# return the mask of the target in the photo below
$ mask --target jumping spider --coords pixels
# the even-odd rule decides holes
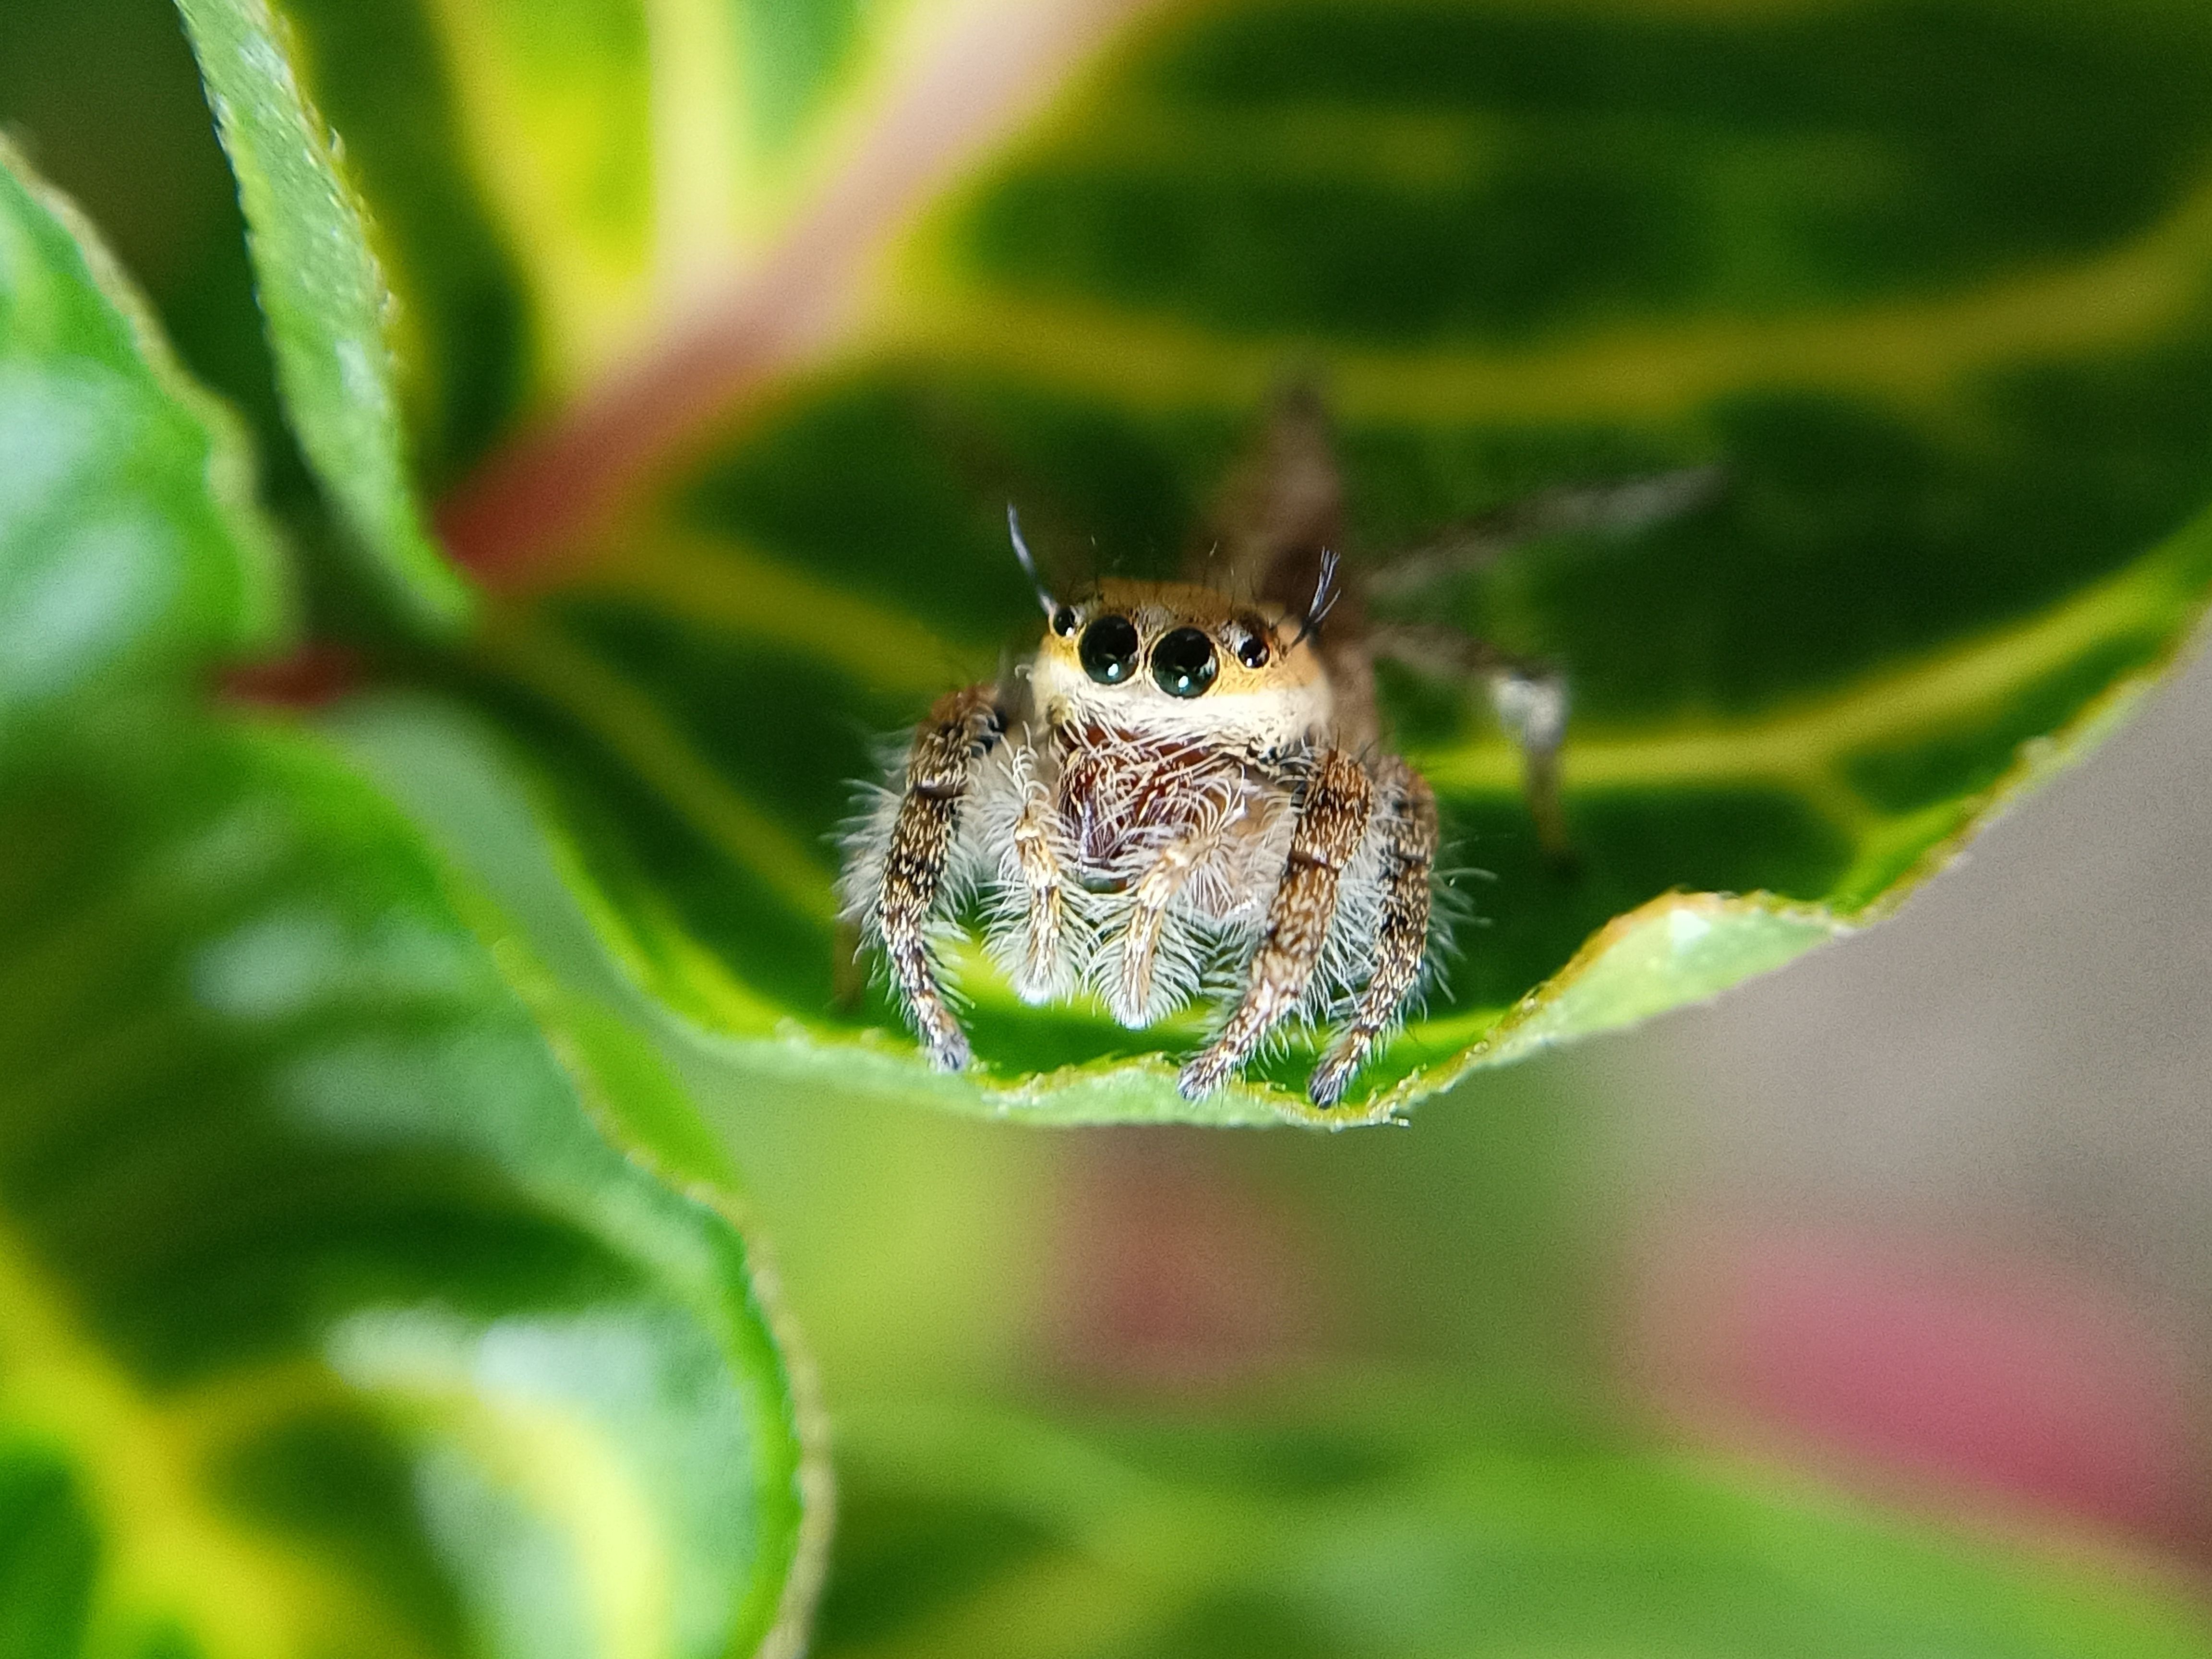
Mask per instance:
[[[1337,567],[1341,485],[1318,404],[1309,393],[1280,399],[1255,452],[1225,492],[1212,544],[1176,583],[1108,580],[1063,601],[1041,580],[1010,506],[1009,532],[1048,621],[1036,652],[1000,683],[974,684],[941,697],[848,831],[841,891],[845,921],[887,962],[893,989],[937,1066],[963,1069],[969,1044],[941,988],[932,951],[973,897],[988,948],[1024,1000],[1041,1005],[1092,992],[1123,1024],[1146,1026],[1204,994],[1234,994],[1234,1008],[1179,1077],[1185,1096],[1203,1097],[1245,1065],[1285,1019],[1332,1020],[1338,1032],[1309,1080],[1316,1103],[1334,1104],[1420,983],[1440,941],[1431,897],[1439,824],[1431,786],[1384,744],[1374,689],[1374,659],[1389,656],[1421,672],[1485,683],[1499,720],[1523,755],[1525,794],[1547,848],[1565,854],[1555,763],[1568,707],[1561,677],[1445,626],[1376,621],[1366,601],[1408,596],[1528,538],[1571,529],[1625,530],[1679,512],[1705,495],[1711,474],[1683,472],[1531,498],[1352,578]]]

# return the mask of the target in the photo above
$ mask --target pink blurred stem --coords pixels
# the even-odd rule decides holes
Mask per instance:
[[[1935,1237],[1868,1237],[1784,1228],[1676,1240],[1646,1253],[1637,1279],[1632,1349],[1634,1368],[1670,1414],[1723,1438],[1810,1455],[1843,1477],[1893,1492],[1898,1483],[1941,1504],[1944,1492],[2090,1522],[2203,1562],[2209,1555],[2204,1434],[2177,1323],[2081,1272],[2021,1256],[1996,1257]]]
[[[871,265],[918,208],[971,156],[1034,112],[1107,35],[1148,0],[1006,0],[972,8],[888,95],[882,118],[865,134],[850,161],[762,267],[735,280],[722,301],[676,326],[659,344],[550,422],[511,443],[454,490],[439,509],[439,526],[453,556],[495,590],[523,586],[606,526],[640,487],[702,447],[771,377],[829,344],[852,314]]]

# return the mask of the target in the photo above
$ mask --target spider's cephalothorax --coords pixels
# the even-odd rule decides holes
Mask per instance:
[[[1219,994],[1229,1008],[1211,1042],[1182,1068],[1181,1088],[1194,1097],[1214,1089],[1245,1064],[1285,1018],[1331,1019],[1338,1030],[1309,1082],[1316,1103],[1332,1104],[1399,1016],[1432,955],[1431,876],[1439,830],[1433,793],[1415,769],[1382,747],[1373,692],[1373,657],[1389,653],[1419,669],[1486,680],[1498,714],[1527,756],[1530,802],[1547,844],[1562,845],[1553,765],[1565,713],[1559,680],[1448,629],[1372,622],[1361,586],[1335,577],[1338,480],[1316,407],[1296,398],[1279,408],[1259,453],[1229,492],[1209,552],[1185,583],[1109,581],[1064,600],[1037,586],[1047,623],[1036,652],[1003,684],[973,685],[940,698],[849,833],[842,892],[846,917],[887,963],[893,988],[937,1065],[962,1068],[969,1047],[939,985],[934,945],[972,900],[989,948],[1024,999],[1040,1003],[1090,993],[1127,1025],[1146,1025],[1202,994]],[[1474,562],[1487,521],[1416,556],[1434,573]],[[1553,497],[1553,518],[1623,498],[1618,489]],[[1384,566],[1363,586],[1379,594],[1392,573]]]

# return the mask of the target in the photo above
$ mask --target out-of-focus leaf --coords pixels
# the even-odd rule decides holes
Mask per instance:
[[[933,64],[959,82],[918,112],[930,124],[967,118],[968,60],[1000,56],[1064,14],[1112,9],[999,0],[781,0],[710,4],[708,0],[183,0],[211,86],[325,162],[319,122],[326,117],[342,141],[343,173],[319,162],[302,198],[246,188],[246,209],[258,240],[325,228],[351,253],[363,243],[357,186],[380,264],[398,302],[385,333],[402,363],[402,414],[422,489],[438,494],[520,423],[653,353],[762,275],[921,71]],[[242,177],[270,163],[240,135],[230,138]],[[367,316],[363,301],[341,294],[340,317]],[[360,416],[392,423],[391,399]],[[937,134],[918,131],[918,149],[929,153]],[[376,272],[358,259],[360,290]]]
[[[1194,1107],[1173,1092],[1173,1063],[1202,1040],[1204,1012],[1132,1034],[1091,1006],[1027,1010],[977,952],[957,960],[979,1065],[961,1080],[927,1075],[888,1002],[837,1008],[830,836],[879,740],[1035,635],[1034,605],[1003,541],[1009,498],[1062,568],[1170,569],[1278,377],[1304,368],[1326,386],[1341,426],[1354,562],[1540,489],[1717,463],[1729,484],[1711,506],[1627,539],[1561,535],[1440,593],[1425,611],[1569,671],[1577,708],[1564,764],[1576,870],[1548,866],[1515,792],[1516,762],[1472,696],[1395,676],[1383,688],[1398,740],[1439,788],[1461,922],[1446,987],[1366,1074],[1340,1122],[1380,1118],[1464,1071],[1698,998],[1886,914],[2004,805],[2116,720],[2192,635],[2212,577],[2212,15],[2160,0],[2092,9],[1968,0],[1865,0],[1810,9],[1212,1],[1136,27],[1018,143],[971,172],[901,244],[830,368],[778,383],[720,444],[580,554],[508,572],[469,688],[522,739],[562,854],[631,972],[771,1077],[825,1077],[1026,1119],[1249,1122],[1299,1117],[1311,1039]]]
[[[0,763],[21,738],[25,724],[72,702],[82,705],[138,690],[187,686],[206,660],[269,645],[286,621],[289,604],[273,536],[253,503],[250,462],[234,419],[184,376],[126,281],[73,210],[39,183],[13,150],[0,143]]]
[[[1794,1479],[1498,1422],[1459,1401],[1368,1389],[1364,1410],[1293,1410],[1063,1425],[965,1411],[904,1407],[850,1411],[841,1433],[845,1507],[817,1650],[823,1656],[1194,1659],[1358,1659],[1385,1655],[1667,1654],[1672,1659],[1885,1659],[1915,1652],[1961,1659],[2192,1659],[2206,1651],[2212,1625],[2179,1583],[2122,1576],[2051,1547],[2006,1545],[1875,1513]]]
[[[428,538],[400,418],[400,372],[393,354],[394,301],[380,270],[369,225],[319,114],[303,91],[277,21],[264,0],[179,0],[245,209],[260,303],[267,320],[282,392],[303,452],[386,592],[416,624],[448,629],[467,613],[469,588]]]
[[[234,435],[182,376],[81,225],[0,160],[0,1646],[20,1652],[234,1656],[723,1655],[798,1635],[823,1511],[807,1486],[799,1408],[713,1148],[654,1054],[606,1012],[556,990],[494,907],[434,861],[402,817],[311,736],[226,720],[199,708],[214,663],[266,635],[277,606],[268,533],[249,506]]]
[[[186,723],[82,734],[69,757],[9,772],[0,788],[0,1580],[35,1652],[190,1651],[208,1656],[749,1653],[778,1618],[803,1618],[801,1455],[795,1403],[720,1177],[656,1124],[676,1121],[673,1086],[621,1026],[550,994],[492,914],[450,887],[395,811],[303,735]]]
[[[313,485],[285,423],[252,283],[235,182],[214,131],[191,52],[170,0],[75,0],[68,7],[12,6],[0,60],[0,120],[52,185],[70,198],[141,289],[181,362],[240,411],[258,447],[262,492],[282,514],[312,518]]]

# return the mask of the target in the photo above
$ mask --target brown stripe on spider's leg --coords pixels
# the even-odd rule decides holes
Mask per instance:
[[[1390,757],[1378,765],[1379,815],[1384,836],[1382,904],[1372,947],[1372,968],[1352,1018],[1315,1071],[1309,1084],[1310,1097],[1319,1105],[1334,1105],[1382,1035],[1395,1024],[1402,1004],[1419,975],[1427,948],[1431,899],[1431,877],[1439,836],[1434,792],[1425,779],[1403,760]]]
[[[1340,875],[1359,847],[1373,809],[1374,785],[1357,761],[1343,750],[1331,750],[1317,762],[1304,792],[1283,876],[1272,902],[1266,933],[1250,963],[1247,985],[1239,1004],[1212,1044],[1183,1066],[1178,1084],[1184,1096],[1194,1099],[1217,1088],[1249,1060],[1272,1029],[1300,1003],[1313,974],[1334,917]]]
[[[1448,680],[1481,679],[1497,720],[1522,753],[1523,792],[1544,852],[1556,862],[1568,863],[1573,859],[1561,801],[1559,757],[1571,704],[1566,680],[1558,670],[1508,653],[1491,643],[1444,625],[1389,622],[1376,625],[1372,635],[1372,650],[1426,676]]]
[[[885,854],[878,908],[878,925],[896,989],[935,1065],[950,1072],[963,1068],[970,1056],[968,1041],[944,998],[927,953],[927,926],[942,897],[963,800],[972,781],[976,763],[1004,727],[993,686],[979,684],[945,695],[917,728],[906,765],[906,783]]]

